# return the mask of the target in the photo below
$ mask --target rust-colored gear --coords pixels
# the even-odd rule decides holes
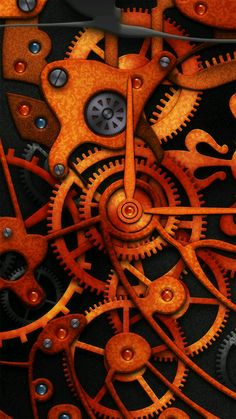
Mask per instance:
[[[149,217],[144,219],[145,216],[132,225],[131,229],[126,227],[125,223],[121,222],[116,231],[115,225],[118,221],[113,212],[114,204],[114,200],[120,202],[123,200],[123,189],[120,181],[115,185],[114,176],[120,177],[123,175],[124,167],[123,161],[116,161],[99,169],[99,175],[95,174],[88,185],[88,189],[81,198],[81,202],[80,211],[82,219],[86,219],[91,216],[91,202],[96,202],[96,198],[102,184],[109,186],[114,181],[111,186],[115,188],[110,202],[107,203],[108,213],[116,240],[116,250],[118,255],[123,259],[136,259],[151,255],[162,249],[165,243],[159,236],[155,237],[155,221]],[[156,165],[149,167],[144,162],[136,163],[136,168],[139,178],[146,176],[148,181],[138,181],[137,196],[143,202],[147,201],[147,205],[151,205],[151,200],[149,190],[153,193],[152,197],[160,205],[166,205],[175,206],[179,204],[179,198],[174,184],[165,171],[160,168],[157,169]],[[90,228],[87,234],[92,243],[102,249],[104,247],[99,230],[96,228]],[[163,225],[172,236],[177,228],[177,218],[171,217],[167,220],[163,220]],[[144,190],[147,184],[147,192]]]
[[[62,227],[62,213],[65,202],[67,202],[67,206],[71,214],[74,223],[81,219],[76,202],[78,198],[78,192],[72,190],[75,185],[81,187],[80,176],[88,170],[109,159],[121,158],[124,154],[124,150],[119,151],[105,150],[99,150],[95,147],[94,149],[82,154],[81,158],[77,158],[77,163],[74,167],[74,171],[70,171],[66,179],[54,190],[48,216],[48,224],[50,233]],[[97,278],[90,273],[90,264],[85,261],[85,254],[93,245],[89,239],[82,233],[77,233],[77,243],[73,249],[68,249],[66,241],[62,238],[58,238],[53,244],[54,251],[62,266],[72,274],[85,288],[88,287],[93,291],[95,290],[99,293],[104,292],[107,278],[101,279]],[[136,153],[138,157],[143,159],[150,165],[154,163],[155,159],[153,153],[141,140],[137,140],[136,147]]]
[[[171,139],[183,129],[194,115],[198,108],[202,92],[179,88],[175,86],[170,86],[166,85],[167,90],[163,97],[157,105],[150,120],[153,129],[159,140],[165,142],[169,139]],[[105,34],[101,31],[93,29],[85,29],[80,31],[71,44],[67,53],[67,58],[72,59],[78,58],[81,59],[88,59],[91,52],[95,53],[100,60],[105,60],[105,53],[102,47],[100,46]],[[194,47],[193,43],[186,41],[182,41],[171,39],[165,40],[178,57],[182,56],[191,51]],[[198,56],[193,56],[184,62],[181,67],[182,74],[192,74],[198,71],[201,67],[201,62]],[[176,35],[186,35],[187,38],[186,32],[174,21],[166,18],[164,21],[164,31]],[[118,66],[125,69],[129,62],[126,55],[119,58]],[[142,48],[139,54],[142,55]],[[146,13],[142,13],[143,17]],[[133,11],[128,14],[131,15]]]
[[[187,354],[193,356],[207,349],[216,339],[220,335],[228,320],[229,310],[217,300],[211,299],[213,298],[191,296],[191,291],[187,286],[192,283],[189,281],[188,272],[183,268],[180,277],[189,290],[187,308],[177,321],[177,324],[181,324],[181,334],[186,330],[186,324],[182,325],[181,319],[191,309],[191,304],[196,305],[204,305],[208,307],[217,307],[217,311],[214,319],[209,329],[200,337],[195,341],[186,346],[185,350]],[[218,288],[223,295],[230,297],[230,293],[228,279],[224,270],[217,259],[217,255],[209,251],[202,250],[197,252],[200,259],[213,276]],[[108,300],[115,297],[129,298],[124,288],[119,283],[117,275],[113,272],[109,276],[106,289],[105,296]],[[122,328],[122,322],[116,311],[110,311],[108,319],[115,333],[119,333]],[[145,294],[146,289],[140,281],[139,285],[134,286],[135,291],[138,296],[141,297]],[[163,352],[161,355],[165,358],[171,359],[171,353]],[[134,312],[131,322],[137,322],[139,319]],[[191,333],[187,331],[190,336]]]
[[[141,177],[146,176],[146,183],[150,185],[161,196],[159,205],[163,205],[166,199],[169,206],[174,205],[179,205],[179,199],[181,200],[175,185],[176,178],[182,185],[192,205],[201,206],[201,197],[198,190],[198,186],[193,177],[183,168],[168,157],[167,152],[162,163],[162,167],[157,169],[155,166],[150,167],[144,163],[137,163],[136,168]],[[157,252],[162,249],[165,243],[159,236],[155,237],[153,233],[148,235],[144,229],[142,238],[139,230],[139,238],[135,243],[134,229],[132,232],[132,241],[129,237],[128,243],[124,240],[119,242],[118,232],[116,236],[117,241],[116,246],[116,250],[119,257],[130,260],[133,259],[143,258]],[[123,163],[118,161],[114,163],[99,169],[99,175],[95,174],[93,179],[91,179],[85,194],[81,199],[81,215],[86,219],[91,216],[91,207],[88,203],[97,202],[96,197],[100,187],[112,182],[112,177],[116,173],[123,172]],[[180,222],[181,228],[192,228],[190,240],[197,240],[197,238],[204,237],[204,224],[203,217],[200,217],[197,222],[191,224],[191,221],[186,223],[184,221]],[[98,229],[95,227],[89,229],[87,235],[93,243],[102,249],[103,245],[102,239]],[[177,229],[179,223],[175,217],[171,217],[164,221],[165,228],[173,235]],[[113,207],[113,200],[111,204]],[[120,231],[120,238],[122,236]]]
[[[70,311],[66,306],[68,302],[75,293],[81,294],[82,290],[78,285],[77,282],[72,280],[69,284],[66,290],[59,300],[50,311],[49,311],[41,317],[30,323],[21,327],[14,329],[0,332],[0,343],[6,340],[17,338],[23,343],[27,342],[28,338],[27,336],[34,331],[44,327],[52,319],[62,313],[66,314]],[[13,149],[9,149],[6,158],[8,165],[29,171],[32,175],[38,176],[46,182],[51,187],[54,185],[55,181],[49,173],[38,165],[38,160],[35,156],[30,161],[26,161],[20,157],[17,157]],[[25,220],[25,226],[29,228],[46,218],[46,210],[39,213],[37,212]]]
[[[86,312],[85,316],[88,324],[85,330],[86,336],[86,341],[83,341],[83,332],[78,340],[73,343],[71,350],[71,356],[64,359],[64,367],[66,379],[73,393],[78,397],[77,387],[82,386],[84,395],[95,413],[103,417],[120,419],[124,417],[141,418],[153,417],[154,414],[160,412],[171,404],[174,399],[174,395],[169,389],[159,397],[158,390],[153,389],[155,381],[150,386],[148,377],[145,373],[148,368],[145,361],[153,362],[154,353],[162,350],[162,344],[153,347],[148,338],[144,339],[140,334],[129,331],[129,319],[124,324],[123,331],[119,334],[108,336],[105,343],[104,348],[96,345],[94,339],[94,333],[91,342],[89,328],[91,323],[95,321],[101,316],[108,313],[113,310],[120,310],[128,316],[129,311],[133,309],[132,301],[120,299],[115,299],[94,307]],[[109,393],[109,384],[107,379],[98,390],[84,387],[79,376],[79,370],[77,369],[75,374],[70,374],[75,363],[77,364],[80,354],[79,350],[86,351],[89,360],[89,353],[93,355],[96,354],[98,363],[101,359],[101,364],[107,373],[112,369],[116,370],[112,379],[121,386],[132,387],[135,383],[141,387],[148,396],[149,400],[144,407],[133,408],[125,415],[124,411],[120,413],[120,403],[122,396],[118,394],[120,390],[113,392],[113,407],[107,406],[104,396]],[[176,387],[181,388],[186,380],[187,371],[183,363],[178,361],[176,365],[172,364],[175,369],[174,377],[172,381]],[[170,332],[178,345],[183,348],[184,343],[179,333],[175,330],[171,328]],[[158,368],[158,361],[154,361],[156,367]],[[92,370],[94,374],[95,365]],[[165,368],[168,364],[164,364]]]

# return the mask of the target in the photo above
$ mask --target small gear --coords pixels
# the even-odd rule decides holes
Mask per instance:
[[[113,136],[121,132],[125,129],[126,123],[126,103],[125,99],[121,96],[113,92],[103,92],[97,94],[89,100],[85,112],[88,124],[91,130],[92,130],[99,135],[108,136]]]
[[[49,193],[45,187],[39,187],[39,184],[35,180],[34,176],[27,170],[21,168],[20,174],[20,178],[26,190],[31,198],[37,203],[41,204],[45,202],[45,197],[48,196],[49,198]],[[22,156],[25,160],[30,161],[35,157],[38,159],[38,163],[44,170],[48,171],[48,152],[40,145],[36,143],[27,144]]]
[[[220,345],[218,351],[216,361],[216,367],[218,375],[224,384],[235,391],[236,390],[235,369],[235,363],[232,361],[236,358],[231,356],[231,352],[235,354],[233,351],[236,346],[236,329],[233,329],[226,337]]]
[[[51,270],[44,266],[40,266],[36,271],[36,278],[37,282],[41,285],[45,292],[46,296],[42,303],[39,307],[32,309],[28,308],[16,301],[16,297],[7,290],[2,291],[0,298],[1,303],[4,310],[10,319],[19,325],[23,325],[31,323],[43,315],[50,310],[50,308],[54,307],[61,297],[63,293],[63,286],[61,282]],[[18,269],[9,276],[9,281],[15,281],[21,277],[25,273],[25,268],[23,267]]]
[[[71,357],[65,358],[63,363],[66,380],[74,395],[78,397],[77,386],[82,386],[84,395],[95,413],[102,417],[120,419],[124,417],[119,411],[119,400],[124,404],[134,418],[150,418],[170,405],[174,399],[174,395],[168,388],[159,395],[158,384],[159,380],[155,380],[155,376],[150,377],[150,371],[146,365],[146,361],[151,363],[162,372],[164,376],[169,366],[173,369],[172,376],[172,383],[179,388],[183,387],[187,376],[187,371],[185,365],[179,361],[169,364],[154,359],[155,351],[162,347],[161,342],[153,345],[152,338],[148,334],[148,326],[145,335],[133,330],[128,321],[122,332],[115,335],[110,332],[106,333],[105,337],[97,343],[94,334],[94,322],[97,326],[97,333],[99,337],[99,326],[101,317],[113,310],[120,310],[128,320],[128,313],[134,308],[130,300],[115,299],[93,307],[85,313],[87,324],[84,337],[83,332],[78,340],[73,343],[71,350]],[[109,374],[109,369],[113,367],[113,362],[116,369],[113,379],[115,390],[111,396],[105,383],[106,375]],[[184,344],[180,336],[175,336],[176,331],[171,328],[170,332],[180,347],[184,348]],[[96,382],[92,379],[93,387],[89,378],[89,371],[96,375],[96,370],[99,371]],[[138,395],[140,391],[147,395],[141,404]],[[84,353],[86,357],[86,375],[82,371]],[[126,397],[125,394],[133,394],[132,399]],[[91,359],[92,370],[88,367]],[[75,369],[75,374],[71,374],[72,369]],[[116,356],[117,352],[122,355]],[[144,321],[141,317],[140,322]],[[128,362],[129,366],[127,371]]]
[[[11,252],[6,252],[8,253],[2,254],[0,256],[0,277],[7,278],[10,274],[14,268],[16,257],[15,253]]]

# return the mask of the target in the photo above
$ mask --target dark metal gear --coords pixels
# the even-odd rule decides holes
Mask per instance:
[[[36,271],[36,279],[45,291],[45,298],[40,306],[35,308],[31,308],[27,307],[17,299],[15,295],[11,293],[7,290],[2,291],[0,298],[1,304],[5,312],[9,318],[18,324],[23,325],[28,324],[34,321],[45,314],[47,312],[58,302],[63,293],[63,287],[61,282],[55,274],[45,266],[40,266]],[[25,268],[21,267],[12,273],[8,278],[9,280],[14,281],[18,280],[25,272]]]
[[[233,354],[233,351],[236,347],[236,329],[230,332],[221,344],[218,350],[216,364],[217,372],[219,377],[222,381],[227,386],[235,391],[236,389],[236,381],[235,377],[236,367],[236,363],[234,362],[235,356],[231,356]]]
[[[86,110],[86,114],[87,122],[91,130],[92,130],[99,135],[110,136],[116,135],[124,130],[126,125],[126,102],[123,97],[113,92],[103,92],[97,94],[91,98],[87,106]]]
[[[20,173],[20,177],[23,184],[27,192],[32,199],[37,203],[41,204],[45,202],[46,189],[45,187],[41,188],[34,180],[34,176],[27,170],[21,169]],[[48,153],[40,144],[34,143],[30,143],[32,144],[27,144],[26,148],[24,149],[23,158],[28,161],[32,161],[35,157],[38,161],[38,162],[41,167],[48,171]]]

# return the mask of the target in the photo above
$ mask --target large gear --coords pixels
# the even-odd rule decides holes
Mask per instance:
[[[157,105],[150,118],[150,122],[158,138],[161,142],[165,142],[172,138],[184,129],[193,117],[199,106],[202,94],[203,92],[180,88],[173,85],[163,85],[162,88],[165,92]],[[83,29],[75,38],[72,42],[67,53],[67,58],[72,59],[88,59],[91,53],[97,54],[97,59],[104,60],[105,54],[102,44],[104,32],[93,29]],[[193,43],[186,41],[182,42],[171,39],[166,39],[169,46],[175,53],[179,57],[191,51],[194,47]],[[193,56],[184,63],[181,69],[184,74],[194,73],[202,68],[199,56]],[[185,35],[187,39],[186,32],[172,19],[166,18],[164,21],[164,31],[176,35]],[[126,56],[121,56],[118,64],[121,68],[125,68],[126,64]],[[132,14],[140,14],[140,11],[133,10]]]
[[[235,376],[235,364],[232,365],[232,354],[236,345],[236,330],[232,330],[221,343],[218,350],[216,361],[216,366],[218,375],[222,382],[230,388],[236,389],[236,382],[234,378]]]
[[[142,333],[131,331],[132,328],[128,322],[122,332],[114,336],[110,331],[103,342],[104,348],[95,342],[94,335],[89,329],[93,330],[94,324],[97,320],[99,321],[102,315],[106,314],[113,310],[121,310],[124,314],[129,312],[133,307],[132,303],[127,300],[120,299],[107,302],[94,307],[85,313],[86,319],[88,324],[85,330],[85,340],[83,340],[83,332],[78,340],[73,343],[71,350],[71,358],[64,360],[64,367],[66,379],[74,394],[77,395],[77,385],[82,386],[84,395],[95,413],[102,417],[113,418],[120,419],[124,417],[117,409],[119,403],[117,400],[124,398],[124,404],[133,405],[131,408],[127,407],[134,418],[144,418],[151,417],[171,404],[174,399],[173,393],[168,389],[159,394],[157,389],[155,389],[155,382],[154,378],[149,377],[148,368],[145,364],[145,360],[150,359],[151,362],[165,374],[168,362],[162,364],[161,359],[158,361],[153,358],[155,354],[162,346],[161,344],[153,345],[151,337],[144,338]],[[88,355],[86,358],[89,366],[89,355],[96,360],[99,370],[100,379],[92,386],[83,381],[83,376],[81,376],[81,369],[75,366],[80,365],[81,350]],[[174,364],[170,364],[173,368],[173,377],[172,382],[177,388],[182,388],[186,380],[187,371],[183,363],[179,362]],[[113,380],[116,384],[115,396],[110,397],[109,392],[103,380],[111,367],[110,362],[114,363],[119,370],[114,372]],[[171,333],[176,343],[180,347],[184,348],[184,343],[178,329],[171,328]],[[137,397],[140,391],[144,391],[148,397],[141,407]],[[123,354],[120,359],[113,355],[110,359],[110,352],[115,348],[119,353]],[[127,391],[128,387],[133,395],[133,401],[127,399],[123,390]],[[140,357],[144,358],[140,366],[135,360]],[[150,355],[146,355],[147,348],[153,346]],[[93,360],[93,367],[91,371],[95,374],[96,365]],[[129,364],[129,368],[127,372],[123,371],[127,362]],[[72,364],[74,367],[77,375],[71,373]],[[133,344],[135,348],[135,352],[133,354]],[[86,371],[89,373],[90,369]]]
[[[220,336],[228,320],[229,310],[222,304],[216,300],[206,296],[197,296],[192,294],[192,279],[190,273],[185,270],[183,265],[182,269],[179,268],[180,274],[180,279],[184,282],[188,289],[189,297],[188,307],[178,319],[176,327],[180,326],[183,335],[188,343],[185,348],[186,353],[191,356],[196,355],[205,350]],[[230,297],[230,292],[228,279],[224,270],[218,261],[217,256],[209,251],[198,251],[198,256],[202,264],[211,274],[213,282],[216,282],[218,288],[225,296]],[[119,282],[117,275],[113,272],[109,277],[107,284],[105,295],[108,300],[117,297],[128,298],[126,291]],[[196,315],[195,311],[191,314],[192,305],[194,307],[198,306],[206,307],[206,314],[202,308],[201,324],[197,329],[200,335],[192,337],[191,329],[188,325],[189,319],[193,320],[193,315]],[[109,312],[109,321],[115,333],[119,333],[122,329],[122,320],[116,311]],[[133,287],[137,295],[141,298],[145,293],[145,287],[141,282]],[[131,320],[132,324],[140,319],[134,312]],[[210,314],[209,308],[213,308],[213,312],[216,307],[218,307],[213,318]],[[143,269],[139,262],[136,269]],[[171,359],[170,353],[168,353],[169,359]],[[181,265],[181,261],[177,263]]]

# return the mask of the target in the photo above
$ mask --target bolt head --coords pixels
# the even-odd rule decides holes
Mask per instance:
[[[2,232],[3,236],[6,238],[8,238],[12,236],[12,229],[8,227],[5,227]]]
[[[32,12],[35,8],[37,4],[37,0],[18,0],[17,3],[18,7],[22,12],[26,12],[27,13]]]
[[[161,67],[164,68],[166,68],[170,65],[171,61],[169,57],[165,56],[161,57],[159,62]]]
[[[65,86],[68,80],[68,76],[65,70],[64,70],[60,68],[56,68],[49,73],[49,81],[52,86],[58,88]]]
[[[43,383],[40,383],[36,385],[36,393],[41,396],[43,396],[47,393],[48,389],[47,385]]]
[[[54,171],[55,175],[59,177],[63,176],[65,172],[65,168],[63,164],[57,164],[56,166],[55,164]]]
[[[43,347],[46,349],[50,349],[52,347],[53,343],[51,339],[47,338],[45,339],[44,339],[43,343]]]
[[[71,327],[74,329],[79,328],[80,324],[80,321],[77,319],[75,318],[71,320]]]

